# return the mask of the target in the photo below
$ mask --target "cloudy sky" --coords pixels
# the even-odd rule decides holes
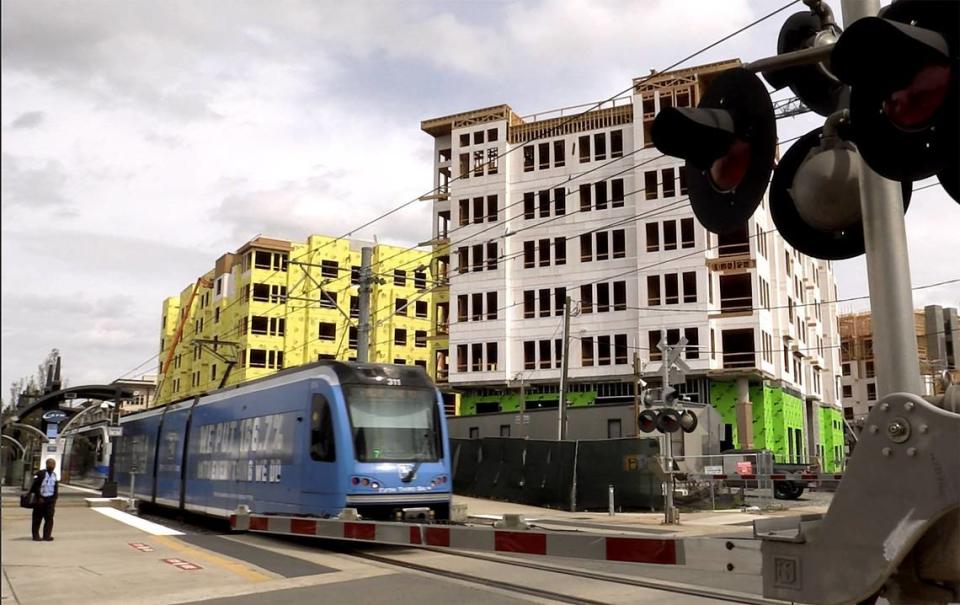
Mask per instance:
[[[506,102],[521,115],[601,99],[629,86],[630,78],[665,66],[781,5],[784,0],[685,0],[601,1],[597,0],[330,2],[208,0],[197,2],[3,0],[2,17],[2,384],[30,372],[51,346],[62,349],[65,373],[74,385],[113,380],[157,352],[161,299],[177,292],[211,266],[213,259],[258,234],[299,239],[312,232],[339,235],[430,188],[432,140],[418,129],[420,119]],[[917,194],[907,220],[915,285],[959,277],[960,241],[945,234],[944,225],[960,226],[960,207],[935,186]],[[689,64],[733,58],[751,59],[773,52],[782,14],[702,55]],[[359,234],[407,244],[426,239],[428,204],[417,204]],[[841,297],[866,294],[863,259],[842,262],[838,269]],[[958,304],[960,287],[917,292],[916,303]],[[788,138],[816,126],[815,117],[780,121],[781,135]]]

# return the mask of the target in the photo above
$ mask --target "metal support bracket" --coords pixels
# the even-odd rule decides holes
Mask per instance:
[[[929,603],[948,602],[960,585],[960,557],[947,562],[935,554],[936,566],[924,565],[929,548],[913,548],[920,542],[929,543],[932,534],[947,534],[946,540],[960,541],[960,527],[955,521],[960,504],[960,416],[929,403],[918,396],[896,392],[884,398],[869,414],[858,444],[829,509],[822,521],[799,521],[792,533],[779,527],[757,533],[762,543],[764,597],[821,604],[858,603],[879,592],[891,579],[890,603],[906,602],[894,598],[904,575],[917,576],[928,591]]]

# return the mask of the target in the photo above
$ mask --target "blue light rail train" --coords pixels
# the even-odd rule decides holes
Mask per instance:
[[[281,371],[271,376],[121,418],[123,435],[116,440],[115,475],[122,494],[134,480],[133,492],[140,501],[226,518],[241,504],[258,513],[335,516],[345,507],[356,508],[363,517],[386,519],[431,513],[435,519],[449,519],[451,492],[450,448],[441,395],[420,367],[325,361]]]

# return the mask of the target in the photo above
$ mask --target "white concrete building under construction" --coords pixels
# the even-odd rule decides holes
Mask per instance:
[[[720,236],[707,232],[696,220],[687,199],[682,163],[654,150],[649,134],[653,119],[663,107],[696,105],[711,78],[740,61],[728,61],[634,79],[633,93],[615,101],[520,117],[506,104],[422,121],[422,129],[435,138],[434,223],[435,275],[448,275],[436,296],[436,339],[440,344],[439,377],[461,393],[460,416],[519,412],[523,386],[525,410],[558,407],[564,298],[572,298],[568,401],[571,408],[597,406],[597,423],[605,422],[600,407],[633,404],[634,355],[638,353],[645,379],[655,385],[660,364],[657,344],[665,337],[669,345],[687,337],[686,361],[693,369],[680,389],[693,400],[711,403],[725,420],[724,446],[767,447],[783,460],[817,460],[830,471],[843,465],[842,411],[838,397],[839,344],[835,309],[836,287],[830,263],[807,257],[793,250],[775,231],[766,201],[740,230]],[[607,437],[634,435],[635,422],[606,424]]]

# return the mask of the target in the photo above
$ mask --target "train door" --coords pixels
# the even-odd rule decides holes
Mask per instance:
[[[181,503],[181,474],[183,462],[183,448],[187,426],[187,420],[192,402],[174,405],[163,415],[156,447],[155,502],[166,506],[179,507]]]
[[[332,389],[325,383],[320,383],[310,395],[309,408],[309,420],[301,434],[303,449],[302,491],[305,505],[314,513],[337,511],[344,506],[348,478],[346,470],[352,467],[352,447],[350,443],[337,443],[335,426],[349,422],[342,406],[338,405]]]

